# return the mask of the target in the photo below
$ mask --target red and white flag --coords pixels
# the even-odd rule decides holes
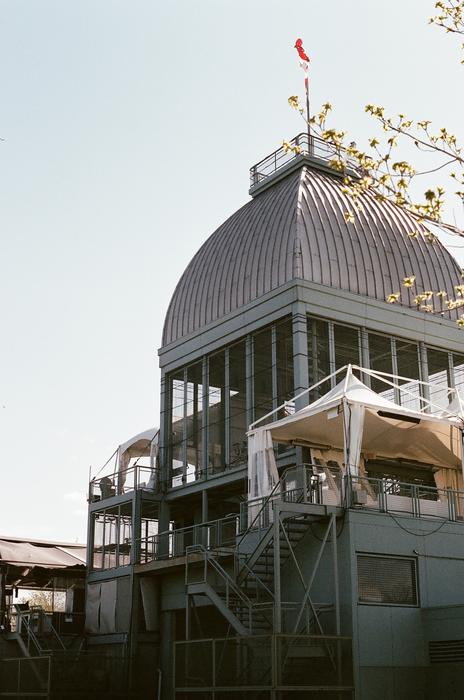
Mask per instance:
[[[300,64],[305,73],[305,85],[306,93],[308,96],[309,90],[309,66],[310,60],[305,51],[303,45],[302,39],[296,39],[295,48],[297,51],[299,58]]]

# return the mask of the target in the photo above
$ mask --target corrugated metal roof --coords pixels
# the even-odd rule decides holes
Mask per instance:
[[[86,562],[86,548],[81,545],[80,547],[68,546],[39,545],[26,541],[13,541],[0,540],[0,561],[8,563],[17,566],[37,566],[43,568],[63,568],[79,566],[85,566]]]
[[[403,277],[416,274],[415,293],[431,290],[445,290],[454,298],[453,286],[461,282],[460,269],[456,262],[440,243],[431,244],[421,238],[413,239],[407,234],[420,228],[413,218],[390,202],[379,202],[371,195],[364,195],[361,200],[364,210],[356,215],[354,224],[346,223],[343,213],[352,208],[352,203],[342,191],[343,184],[340,178],[306,165],[263,191],[234,214],[212,234],[189,263],[176,288],[167,311],[163,334],[163,345],[167,345],[238,309],[246,304],[292,280],[302,279],[384,301],[387,295],[400,290]]]

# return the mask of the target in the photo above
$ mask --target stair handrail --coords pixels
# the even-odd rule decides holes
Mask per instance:
[[[223,577],[234,591],[246,604],[251,606],[253,603],[240,588],[233,579],[221,565],[215,559],[213,554],[202,545],[198,544],[187,547],[186,551],[186,555],[201,552],[203,555],[207,562],[211,564],[214,569]]]
[[[186,556],[187,562],[189,554],[200,553],[202,554],[206,565],[210,564],[213,569],[222,577],[226,585],[226,597],[225,601],[228,608],[229,606],[229,589],[243,602],[248,611],[249,626],[250,632],[252,627],[252,613],[253,603],[240,588],[232,578],[225,570],[215,559],[213,554],[202,545],[198,544],[199,545],[192,545],[186,548]],[[207,583],[206,576],[205,578],[205,583]]]
[[[238,548],[244,539],[252,530],[255,523],[261,515],[263,511],[267,506],[270,500],[275,498],[277,494],[277,490],[281,487],[288,473],[296,469],[300,468],[304,470],[309,466],[318,466],[305,463],[298,465],[293,465],[286,468],[281,475],[278,481],[270,493],[266,498],[261,507],[252,521],[237,542],[237,546]],[[310,481],[307,485],[308,488]]]
[[[18,632],[21,633],[22,626],[24,625],[27,633],[28,641],[32,641],[37,651],[40,657],[46,650],[41,645],[38,638],[33,630],[28,618],[30,614],[30,611],[22,611],[17,604],[14,607],[20,622]]]
[[[273,592],[261,579],[251,568],[247,563],[245,559],[241,561],[241,571],[246,568],[247,572],[247,578],[249,574],[260,584],[271,597],[274,602],[275,596]],[[260,603],[256,603],[256,605],[261,605]]]
[[[61,638],[59,634],[52,623],[50,625],[50,629],[52,633],[52,634],[58,642],[62,649],[62,650],[66,651],[66,647]]]
[[[252,521],[248,526],[237,543],[238,548],[242,542],[252,529],[255,523],[261,515],[271,499],[275,496],[277,491],[281,486],[286,475],[291,469],[296,469],[293,465],[284,470],[279,479],[276,483],[271,491],[265,499],[261,507]]]

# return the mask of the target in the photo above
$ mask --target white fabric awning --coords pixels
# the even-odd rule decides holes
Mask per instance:
[[[257,431],[269,432],[273,442],[307,446],[318,448],[345,450],[345,461],[352,467],[358,464],[361,451],[370,458],[377,457],[412,460],[433,464],[440,467],[461,467],[461,433],[463,421],[459,414],[451,415],[452,411],[444,411],[439,415],[412,410],[400,406],[373,391],[356,377],[349,366],[345,377],[328,393],[293,415],[250,431],[248,435],[255,435]]]
[[[125,455],[132,458],[133,457],[149,456],[150,454],[151,445],[155,440],[159,429],[155,427],[142,432],[134,436],[124,443],[119,446],[119,452],[120,456]]]

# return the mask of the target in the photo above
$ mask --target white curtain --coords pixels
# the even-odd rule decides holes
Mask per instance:
[[[108,581],[101,582],[100,613],[100,624],[99,629],[100,633],[105,634],[116,632],[116,610],[117,588],[117,581],[115,579]]]
[[[271,434],[267,429],[258,429],[248,437],[248,502],[268,496],[272,491],[279,480],[279,475],[277,470]],[[248,521],[250,525],[261,508],[261,503],[249,506],[248,513]]]
[[[124,494],[124,486],[126,481],[127,471],[130,461],[130,455],[126,452],[121,452],[121,446],[118,450],[118,477],[117,494]]]
[[[344,434],[346,454],[346,473],[351,475],[358,476],[364,425],[365,409],[363,405],[344,402]]]
[[[151,490],[156,490],[158,483],[158,457],[159,451],[158,438],[155,438],[150,445],[150,469],[151,471],[149,480],[147,484],[147,488]]]
[[[85,627],[86,631],[92,633],[98,633],[100,630],[100,607],[101,587],[101,583],[96,583],[92,584],[88,584],[86,594],[86,604]]]

